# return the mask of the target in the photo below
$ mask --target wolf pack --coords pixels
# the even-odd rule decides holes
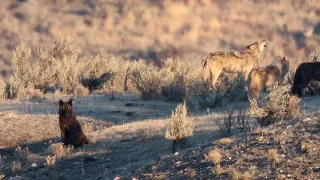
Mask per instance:
[[[248,98],[259,98],[260,94],[267,88],[269,88],[275,84],[282,85],[287,82],[284,81],[286,75],[289,71],[289,60],[287,56],[279,56],[274,59],[272,63],[264,67],[254,67],[262,58],[263,52],[266,46],[266,41],[263,40],[247,46],[246,49],[240,52],[235,51],[210,53],[205,59],[203,70],[203,78],[204,82],[210,85],[212,90],[216,89],[215,85],[219,75],[223,72],[227,72],[231,73],[238,72],[242,72],[247,83],[248,93]],[[300,64],[296,70],[293,81],[293,83],[290,94],[300,96],[301,98],[303,89],[306,87],[311,80],[320,80],[320,62],[306,62]]]
[[[286,74],[289,72],[289,61],[287,56],[279,56],[274,59],[272,63],[264,67],[254,67],[262,58],[263,52],[266,47],[266,40],[261,40],[263,41],[253,43],[247,46],[246,49],[240,52],[236,51],[220,52],[211,53],[205,58],[203,68],[203,81],[210,86],[212,90],[216,90],[216,83],[221,73],[224,72],[233,73],[238,72],[242,72],[247,83],[248,93],[248,98],[259,98],[260,94],[267,88],[271,87],[276,83],[283,85]],[[61,133],[62,142],[66,145],[71,145],[75,147],[78,147],[88,143],[88,139],[83,132],[81,126],[75,117],[72,106],[72,101],[71,99],[67,102],[59,101],[59,122]],[[320,62],[309,62],[305,63],[301,63],[298,67],[295,73],[294,80],[290,93],[293,95],[297,95],[301,98],[302,91],[308,84],[310,80],[320,80]]]

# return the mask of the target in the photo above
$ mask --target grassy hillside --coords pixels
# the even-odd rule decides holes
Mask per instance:
[[[307,61],[320,61],[319,49],[320,39],[320,4],[318,0],[277,0],[267,1],[245,0],[162,0],[106,0],[102,1],[90,0],[0,0],[0,71],[5,78],[0,77],[0,179],[190,179],[320,179],[319,97],[307,97],[320,94],[320,85],[316,81],[309,84],[303,99],[289,94],[293,76],[291,71],[287,77],[289,84],[272,86],[268,96],[263,95],[259,101],[248,100],[245,80],[240,73],[223,73],[217,84],[217,91],[208,90],[208,85],[202,81],[204,56],[211,52],[222,50],[242,50],[254,41],[265,39],[267,43],[263,61],[259,62],[259,67],[268,64],[278,56],[288,55],[291,70],[295,70],[299,63]],[[57,112],[59,99],[67,100],[73,98],[74,112],[91,143],[75,149],[62,144]],[[175,147],[177,152],[171,153]]]
[[[111,55],[121,56],[125,58],[150,58],[154,57],[150,52],[157,52],[163,50],[175,48],[182,54],[184,59],[191,59],[198,55],[202,55],[213,51],[231,49],[241,50],[247,45],[258,40],[267,39],[268,45],[265,54],[266,59],[270,60],[279,55],[287,54],[290,59],[301,59],[310,53],[317,50],[320,39],[319,23],[320,5],[317,0],[307,1],[301,0],[291,1],[287,0],[259,1],[242,0],[234,1],[188,0],[182,1],[166,0],[162,1],[146,0],[137,1],[133,0],[126,1],[122,0],[115,1],[111,0],[99,1],[89,0],[85,1],[65,0],[40,1],[24,0],[9,0],[0,2],[0,57],[1,67],[8,69],[14,47],[22,43],[32,46],[40,44],[46,48],[50,47],[54,40],[69,34],[73,35],[79,47],[78,51],[83,55],[95,55],[99,53],[105,57]]]

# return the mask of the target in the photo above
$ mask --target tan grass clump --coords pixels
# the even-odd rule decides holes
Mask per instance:
[[[217,139],[217,144],[223,145],[227,145],[232,143],[234,141],[230,138],[222,138],[218,140]]]
[[[50,156],[51,155],[47,156],[46,157],[46,166],[49,167],[53,167],[56,163],[56,155]]]
[[[218,165],[215,165],[215,167],[213,171],[214,175],[218,177],[223,173],[223,170],[220,164],[216,164]]]
[[[210,150],[208,156],[212,162],[216,165],[220,164],[221,160],[222,157],[219,149],[213,149],[215,150]]]
[[[84,134],[88,136],[89,135],[93,132],[93,126],[92,122],[88,122],[82,125],[82,129],[84,133]]]
[[[6,83],[3,78],[0,77],[0,103],[4,102],[4,101],[6,98]]]
[[[186,102],[182,103],[184,104],[179,104],[176,109],[172,112],[171,119],[168,126],[165,134],[165,138],[173,141],[172,147],[172,151],[176,151],[175,150],[176,143],[180,144],[181,149],[183,145],[186,141],[186,138],[192,136],[193,136],[194,124],[194,123],[193,119],[187,117],[187,113]]]
[[[138,129],[138,135],[140,138],[141,142],[145,142],[149,140],[151,137],[151,133],[150,129],[142,128],[143,129]]]
[[[274,166],[278,160],[278,155],[276,150],[275,149],[271,149],[269,150],[268,151],[267,156],[268,154],[268,158],[273,164]]]
[[[22,170],[21,163],[19,162],[14,161],[12,164],[11,169],[13,173],[17,173],[21,171]]]
[[[142,98],[143,100],[152,99],[157,99],[161,97],[162,93],[162,87],[163,87],[166,80],[167,75],[165,71],[160,69],[159,68],[152,65],[147,65],[144,60],[139,60],[136,64],[134,72],[135,81],[136,85],[136,90],[137,88],[136,94]]]
[[[19,161],[23,161],[28,160],[30,155],[32,154],[28,147],[24,148],[24,149],[20,147],[22,146],[17,146],[19,147],[15,148],[15,150],[14,154]]]
[[[228,172],[228,174],[230,178],[230,179],[235,180],[239,180],[241,176],[240,175],[240,174],[238,170],[234,168],[230,168]]]
[[[73,147],[71,146],[64,146],[64,144],[62,143],[53,143],[55,144],[51,144],[48,149],[48,153],[52,155],[54,155],[59,158],[60,157],[62,157],[67,156],[71,154],[73,150]]]
[[[194,123],[193,119],[187,117],[187,112],[186,103],[184,102],[183,104],[179,104],[175,110],[175,111],[172,112],[171,119],[169,123],[169,125],[166,131],[165,138],[169,139],[170,140],[180,140],[186,138],[190,136],[193,136]]]

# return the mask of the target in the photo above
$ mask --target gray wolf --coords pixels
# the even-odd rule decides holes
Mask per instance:
[[[281,57],[280,56],[275,59],[271,65],[265,67],[255,68],[250,71],[248,79],[247,84],[249,95],[249,97],[254,98],[258,98],[260,94],[265,88],[269,88],[277,82],[280,84],[282,84],[284,80],[285,75],[288,73],[289,69],[289,62],[287,56]]]
[[[219,76],[223,72],[242,72],[246,80],[247,80],[249,74],[251,70],[258,60],[261,59],[262,53],[266,46],[266,42],[267,41],[263,40],[259,42],[255,42],[247,47],[248,48],[241,52],[219,52],[211,53],[206,57],[203,68],[203,79],[205,83],[209,83],[212,89],[216,89],[215,84]]]

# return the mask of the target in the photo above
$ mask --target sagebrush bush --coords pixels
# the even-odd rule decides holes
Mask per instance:
[[[84,57],[80,58],[77,52],[77,48],[73,38],[69,36],[57,40],[51,49],[46,49],[42,47],[36,47],[33,49],[25,45],[17,46],[13,53],[14,55],[12,60],[13,68],[12,74],[6,86],[6,98],[25,98],[34,96],[29,91],[36,91],[32,89],[38,89],[37,94],[45,93],[59,91],[63,93],[79,95],[84,96],[88,95],[88,90],[104,89],[106,91],[111,91],[122,92],[128,88],[130,81],[132,67],[133,63],[115,58],[116,57],[103,58],[98,55],[91,58]],[[111,76],[106,76],[105,74],[109,74]],[[97,88],[92,88],[93,86]]]
[[[149,64],[149,65],[143,60],[139,60],[139,67],[135,68],[134,73],[135,80],[136,84],[137,94],[139,96],[144,100],[151,99],[158,99],[161,97],[162,93],[162,86],[163,88],[165,82],[167,82],[165,78],[167,77],[167,76],[164,70]]]
[[[268,96],[261,99],[261,102],[259,102],[255,99],[249,99],[249,110],[248,115],[257,119],[260,125],[263,126],[268,125],[280,120],[286,120],[298,117],[301,113],[299,103],[302,100],[296,96],[290,95],[289,92],[292,86],[288,85],[280,86],[276,84],[272,88]]]
[[[173,141],[172,148],[172,152],[175,152],[176,145],[180,145],[181,149],[186,142],[187,137],[193,136],[194,124],[194,122],[192,118],[187,117],[187,112],[186,103],[184,102],[183,104],[179,104],[176,109],[172,112],[171,119],[169,123],[165,134],[165,138]]]
[[[180,102],[184,100],[189,100],[191,95],[195,95],[198,89],[198,84],[202,83],[201,82],[202,72],[202,62],[197,60],[189,61],[174,60],[170,58],[165,61],[163,68],[167,76],[165,85],[163,88],[163,95],[167,100]]]
[[[0,77],[0,103],[6,99],[6,85],[7,85],[3,78]]]
[[[202,84],[198,85],[198,89],[197,94],[199,105],[203,108],[212,108],[217,106],[218,105],[222,106],[231,102],[234,102],[243,101],[247,99],[247,93],[245,89],[246,85],[244,77],[242,73],[238,72],[239,73],[222,73],[217,82],[215,86],[216,86],[216,91],[214,91],[210,90],[210,87],[208,83],[202,82]]]

